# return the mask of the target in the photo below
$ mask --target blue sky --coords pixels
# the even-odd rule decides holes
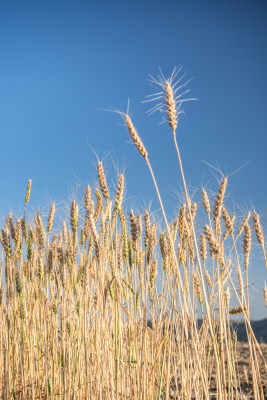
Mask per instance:
[[[155,213],[159,207],[149,174],[142,159],[130,141],[118,115],[102,110],[113,107],[125,111],[130,97],[131,116],[148,151],[169,217],[174,217],[181,198],[181,181],[171,134],[168,124],[160,125],[161,117],[158,113],[149,118],[145,113],[150,106],[140,103],[155,90],[147,80],[149,74],[157,75],[159,66],[167,77],[175,66],[183,65],[188,78],[195,77],[190,84],[192,96],[200,100],[184,104],[185,114],[180,120],[177,133],[182,155],[187,182],[197,200],[202,185],[214,193],[218,188],[218,173],[205,163],[209,163],[228,175],[245,165],[240,171],[230,176],[228,205],[232,211],[240,209],[246,211],[254,206],[260,214],[266,233],[267,189],[267,82],[266,78],[267,64],[267,6],[265,1],[113,1],[3,1],[0,5],[0,214],[4,217],[11,211],[18,215],[23,208],[28,178],[33,180],[30,207],[47,211],[53,200],[62,210],[73,196],[79,196],[87,183],[96,184],[96,154],[104,163],[110,185],[115,185],[118,172],[125,171],[127,186],[126,200],[128,209],[131,205],[140,211],[150,204]],[[251,292],[257,302],[267,275],[261,260],[255,260],[255,266],[250,271],[251,280],[256,282]],[[256,318],[267,316],[262,303],[255,303],[253,312]]]

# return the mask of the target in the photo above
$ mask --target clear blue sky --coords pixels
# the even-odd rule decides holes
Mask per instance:
[[[1,0],[0,8],[0,216],[6,216],[10,210],[18,214],[23,208],[26,185],[29,178],[33,181],[30,207],[47,210],[53,200],[60,207],[89,182],[92,186],[96,181],[95,167],[97,162],[94,151],[104,162],[110,184],[114,184],[117,171],[125,170],[128,202],[141,211],[152,201],[152,211],[159,209],[151,181],[143,160],[132,145],[118,115],[100,109],[114,107],[126,111],[128,97],[130,97],[132,118],[148,150],[169,216],[173,217],[179,201],[181,180],[168,124],[159,125],[161,118],[157,113],[148,118],[145,114],[149,106],[140,103],[155,90],[147,82],[148,74],[157,75],[159,65],[167,76],[175,65],[183,65],[188,77],[195,77],[190,84],[192,96],[197,97],[198,101],[187,103],[178,128],[178,135],[187,181],[198,199],[198,188],[204,185],[216,192],[218,186],[212,170],[202,160],[219,168],[226,174],[230,174],[248,162],[247,166],[229,178],[228,206],[234,211],[239,207],[245,211],[254,206],[260,214],[266,233],[267,185],[267,5],[265,1],[173,1],[169,0],[155,1],[9,1]],[[251,279],[256,281],[252,294],[255,298],[260,297],[267,274],[263,264],[257,260],[250,272]],[[253,312],[256,318],[267,316],[263,304],[255,303]]]

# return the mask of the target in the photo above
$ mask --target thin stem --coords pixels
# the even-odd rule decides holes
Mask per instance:
[[[196,251],[197,259],[203,292],[204,299],[210,330],[212,336],[214,347],[217,364],[219,368],[218,347],[217,342],[215,336],[214,329],[212,323],[210,312],[208,298],[207,300],[205,285],[204,280],[199,253],[197,241],[193,221],[188,193],[183,169],[182,162],[176,136],[175,130],[172,130],[174,139],[175,146],[177,153],[180,169],[181,174],[184,188],[189,215],[192,228],[194,242]],[[218,387],[219,385],[219,391],[221,391],[220,375],[218,376],[219,380]],[[221,397],[221,392],[220,395]]]

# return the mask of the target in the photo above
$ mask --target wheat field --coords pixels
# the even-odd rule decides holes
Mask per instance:
[[[8,214],[1,229],[0,348],[0,396],[1,400],[14,399],[117,399],[262,399],[267,399],[267,347],[258,343],[250,324],[249,271],[252,242],[256,244],[257,256],[262,262],[262,269],[267,267],[266,248],[259,214],[253,209],[244,216],[232,214],[225,203],[228,179],[223,176],[215,198],[202,189],[199,204],[192,202],[187,186],[176,136],[183,100],[179,94],[183,87],[175,85],[175,72],[169,79],[162,77],[156,82],[161,88],[161,100],[152,111],[162,110],[173,134],[184,191],[184,203],[180,204],[178,214],[172,221],[168,221],[147,151],[128,112],[120,113],[144,165],[150,171],[161,208],[165,228],[161,229],[153,214],[146,210],[142,215],[133,210],[128,211],[124,203],[124,174],[119,174],[116,191],[110,190],[102,161],[97,164],[98,187],[94,192],[89,184],[85,189],[83,198],[71,203],[69,216],[56,224],[56,206],[52,203],[48,218],[44,218],[40,212],[32,216],[28,211],[31,189],[31,179],[26,190],[24,214],[18,217]],[[231,318],[241,313],[246,324],[248,345],[238,343],[236,333],[231,326]],[[267,288],[259,299],[267,305]]]

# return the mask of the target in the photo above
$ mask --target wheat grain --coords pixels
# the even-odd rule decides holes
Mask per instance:
[[[54,222],[55,210],[55,205],[54,202],[51,206],[49,216],[48,215],[47,230],[48,234],[50,234],[52,230]]]
[[[200,254],[203,261],[203,264],[205,264],[205,261],[207,257],[207,249],[205,235],[203,234],[201,234],[200,241]]]
[[[136,243],[138,236],[138,227],[136,217],[135,218],[133,210],[131,210],[130,215],[130,225],[131,229],[132,245],[134,250],[136,250]]]
[[[124,186],[124,175],[122,174],[120,174],[118,178],[118,182],[116,194],[115,201],[114,210],[116,210],[116,211],[120,209],[122,205],[122,201]]]
[[[208,286],[212,287],[212,281],[210,276],[207,270],[205,270],[205,278]]]
[[[62,236],[64,245],[66,246],[67,242],[67,228],[66,223],[63,219],[62,224]]]
[[[245,269],[247,269],[249,264],[249,257],[251,249],[251,232],[250,228],[248,224],[247,223],[244,227],[244,234],[243,247],[244,261]]]
[[[94,214],[94,219],[96,222],[103,208],[103,204],[101,195],[98,189],[97,189],[95,193],[97,200],[97,201]]]
[[[103,196],[107,199],[110,197],[109,192],[106,181],[106,179],[102,162],[99,162],[97,167],[98,173],[98,177],[100,186]]]
[[[233,309],[229,310],[229,314],[234,315],[236,315],[244,312],[245,310],[246,312],[246,308],[240,307],[234,307],[236,308],[231,308]]]
[[[30,196],[31,191],[31,187],[32,183],[31,179],[29,179],[26,192],[25,199],[25,208],[27,204],[28,204]]]
[[[89,185],[87,185],[85,192],[84,202],[84,206],[86,210],[88,210],[90,206],[91,196],[91,189]]]
[[[169,124],[172,130],[176,132],[178,120],[178,116],[176,108],[176,104],[172,87],[169,81],[166,81],[165,87],[166,95],[166,100],[167,112]]]
[[[231,235],[232,235],[234,230],[233,227],[233,221],[235,221],[231,218],[230,217],[226,209],[224,208],[226,207],[222,207],[222,214],[225,224],[227,232]]]
[[[159,244],[162,257],[162,267],[165,272],[166,272],[167,268],[167,259],[168,257],[167,242],[166,238],[162,232],[159,237]]]
[[[154,287],[156,279],[157,273],[157,260],[155,259],[153,259],[150,272],[150,283],[151,287]]]
[[[148,155],[147,151],[138,134],[133,124],[129,115],[125,115],[125,121],[129,132],[133,141],[139,152],[144,158],[147,162],[148,160]]]
[[[209,199],[207,194],[205,190],[206,189],[202,189],[201,193],[202,195],[202,199],[205,210],[208,215],[209,215],[211,211]]]
[[[220,250],[220,246],[216,239],[215,238],[213,234],[212,229],[208,226],[206,224],[205,229],[205,234],[209,245],[210,253],[211,258],[213,258],[217,255],[219,254]]]
[[[213,211],[213,218],[215,222],[219,219],[221,214],[222,210],[223,201],[226,189],[227,183],[227,179],[228,178],[224,177],[221,182],[220,186],[216,199]]]
[[[197,295],[198,297],[198,299],[201,305],[203,304],[203,299],[201,287],[198,277],[196,273],[194,273],[193,276],[193,289]]]
[[[9,233],[7,229],[5,227],[2,231],[2,239],[3,247],[6,257],[7,260],[10,260],[12,254],[11,241]]]
[[[149,246],[148,245],[148,243],[150,232],[150,217],[148,211],[149,210],[145,210],[144,214],[145,230],[145,247]]]
[[[263,231],[261,226],[259,214],[258,215],[255,211],[253,214],[254,229],[256,234],[256,236],[261,247],[264,251],[264,238]]]

